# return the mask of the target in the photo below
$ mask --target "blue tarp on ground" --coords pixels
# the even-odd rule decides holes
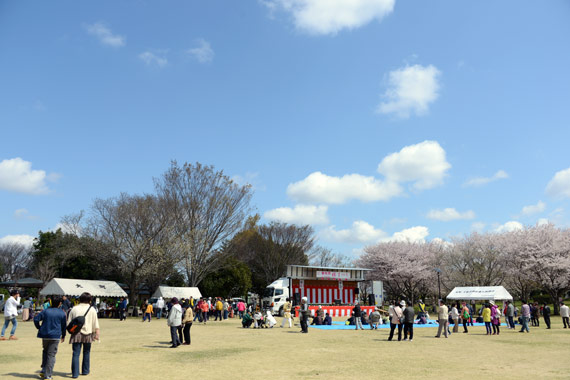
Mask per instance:
[[[311,325],[308,327],[315,328],[325,330],[354,330],[356,325],[346,325],[345,322],[332,322],[332,325]],[[427,324],[414,324],[414,328],[437,327],[440,325],[434,320],[429,320]],[[377,327],[380,329],[389,329],[391,325],[387,324],[381,324]],[[474,323],[473,326],[485,326],[485,323]],[[370,329],[370,325],[363,325],[363,329]],[[506,324],[501,324],[501,326],[506,326]],[[459,327],[462,328],[462,324],[460,324]],[[450,325],[451,329],[453,325]],[[468,327],[472,327],[469,324]]]

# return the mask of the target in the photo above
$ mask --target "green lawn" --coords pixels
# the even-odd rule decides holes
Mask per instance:
[[[471,327],[469,334],[454,334],[448,339],[435,339],[436,328],[416,328],[414,342],[386,341],[389,330],[365,331],[342,330],[326,331],[311,328],[308,334],[300,334],[300,327],[256,330],[243,328],[237,319],[203,325],[195,323],[192,329],[192,345],[169,349],[169,331],[164,319],[143,323],[138,319],[123,321],[101,319],[101,342],[93,344],[90,379],[218,379],[228,377],[234,379],[264,379],[301,378],[352,379],[357,374],[363,378],[458,378],[486,375],[496,378],[570,378],[570,329],[563,329],[560,317],[554,317],[552,331],[542,326],[524,334],[503,328],[500,336],[485,336],[485,327]],[[0,379],[37,378],[41,359],[41,340],[37,338],[33,324],[20,322],[17,331],[18,341],[0,341]],[[55,378],[70,377],[71,346],[66,342],[60,346],[55,369]]]

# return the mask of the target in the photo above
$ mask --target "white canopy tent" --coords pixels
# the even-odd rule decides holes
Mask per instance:
[[[509,293],[503,286],[484,286],[480,287],[456,287],[448,294],[447,299],[464,300],[511,300],[512,302],[513,297]]]
[[[48,282],[44,288],[40,290],[40,295],[44,296],[55,295],[80,296],[82,293],[87,292],[96,297],[127,297],[126,293],[116,282],[112,281],[87,280],[79,279],[73,279],[55,278]]]
[[[159,286],[157,290],[154,293],[152,297],[155,298],[162,297],[165,299],[170,299],[176,297],[179,299],[183,298],[188,300],[191,296],[195,299],[201,298],[201,293],[197,287],[179,287]]]

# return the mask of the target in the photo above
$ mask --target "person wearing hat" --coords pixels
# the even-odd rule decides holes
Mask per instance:
[[[172,339],[170,348],[175,348],[181,345],[181,341],[178,335],[178,329],[182,323],[182,309],[177,298],[175,297],[171,299],[172,307],[168,316],[167,323],[170,328],[171,338]]]
[[[5,332],[11,321],[12,327],[10,334],[9,340],[15,340],[19,339],[15,336],[15,332],[17,327],[17,317],[18,313],[17,309],[20,304],[20,296],[18,290],[15,289],[10,291],[10,295],[11,295],[4,305],[4,313],[5,321],[1,333],[0,340],[6,340],[5,336]]]

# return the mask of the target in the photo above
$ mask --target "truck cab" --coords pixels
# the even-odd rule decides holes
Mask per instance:
[[[277,315],[283,316],[283,306],[288,298],[290,297],[289,290],[289,279],[285,277],[276,280],[266,287],[263,294],[262,300],[262,304],[263,308],[271,310],[274,315],[279,314]]]

